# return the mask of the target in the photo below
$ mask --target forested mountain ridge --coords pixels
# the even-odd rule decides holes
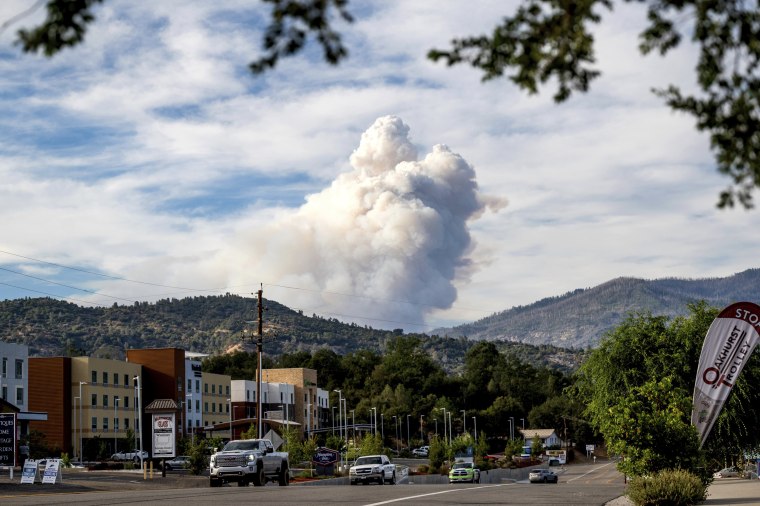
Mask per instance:
[[[118,359],[124,358],[126,349],[174,347],[202,353],[219,354],[232,349],[253,350],[257,325],[249,322],[256,320],[256,300],[228,294],[221,296],[201,296],[182,299],[166,299],[151,303],[106,307],[87,307],[48,298],[29,298],[0,301],[0,340],[25,344],[30,347],[30,356],[90,355]],[[304,315],[272,300],[264,300],[264,354],[272,356],[299,351],[313,352],[325,347],[343,355],[365,349],[383,353],[388,342],[399,333],[340,322],[336,319]],[[497,343],[500,350],[531,364],[544,365],[567,372],[577,367],[583,356],[581,352],[546,346],[533,346],[516,343]],[[447,371],[460,371],[466,351],[474,344],[465,339],[420,335],[425,351]]]
[[[722,278],[688,279],[667,278],[652,280],[624,277],[618,278],[592,288],[579,289],[560,296],[543,299],[530,305],[514,307],[474,322],[447,329],[436,329],[433,333],[453,337],[465,337],[472,340],[504,340],[538,345],[551,344],[555,346],[582,349],[595,347],[606,333],[620,323],[631,313],[644,312],[671,317],[688,314],[688,304],[703,300],[712,306],[721,308],[738,301],[760,302],[760,269],[749,269],[731,276]]]

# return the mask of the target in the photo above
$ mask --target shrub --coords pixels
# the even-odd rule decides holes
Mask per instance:
[[[636,506],[687,506],[697,504],[706,499],[706,488],[698,476],[683,470],[664,470],[650,477],[635,477],[630,482],[627,495]]]
[[[417,467],[417,472],[421,474],[428,474],[430,473],[430,469],[428,465],[427,465],[424,464]]]

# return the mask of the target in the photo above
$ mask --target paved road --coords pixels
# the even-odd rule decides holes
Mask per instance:
[[[494,484],[432,485],[410,484],[393,486],[353,486],[340,485],[279,487],[273,484],[262,487],[246,487],[228,486],[212,489],[208,487],[208,478],[195,477],[179,473],[171,473],[165,478],[158,476],[152,481],[143,481],[141,476],[133,473],[83,473],[65,476],[63,485],[27,485],[23,487],[0,480],[0,501],[3,505],[54,504],[75,504],[79,506],[110,504],[139,504],[150,502],[173,504],[214,506],[253,501],[282,505],[334,505],[379,506],[388,504],[427,505],[495,504],[530,505],[560,504],[567,505],[602,505],[623,493],[624,487],[622,476],[610,465],[573,465],[561,471],[560,484],[530,484],[526,482],[506,482]]]

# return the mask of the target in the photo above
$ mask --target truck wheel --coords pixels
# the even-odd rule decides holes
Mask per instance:
[[[378,482],[379,485],[383,485],[385,481],[385,477],[384,472],[383,473],[379,479]]]
[[[395,470],[392,474],[391,480],[390,480],[389,484],[394,485],[396,484],[396,477]]]
[[[210,487],[220,487],[221,485],[221,481],[217,479],[211,478],[210,479]]]
[[[281,470],[281,471],[278,478],[278,482],[279,486],[288,486],[290,478],[288,466],[284,466]]]
[[[257,463],[257,468],[256,472],[253,477],[253,485],[256,486],[260,486],[264,485],[264,481],[263,466],[261,463]]]

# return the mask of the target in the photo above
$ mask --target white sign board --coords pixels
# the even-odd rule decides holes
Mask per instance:
[[[39,479],[38,470],[38,464],[36,460],[26,459],[22,469],[21,484],[33,484]]]
[[[152,415],[153,439],[153,456],[157,458],[172,458],[176,456],[176,438],[175,413],[155,413]]]
[[[46,466],[43,472],[42,483],[45,484],[53,484],[62,482],[62,473],[60,463],[60,459],[48,459]]]
[[[591,452],[594,451],[595,447],[595,445],[593,444],[587,444],[586,446],[586,450],[587,452]]]

